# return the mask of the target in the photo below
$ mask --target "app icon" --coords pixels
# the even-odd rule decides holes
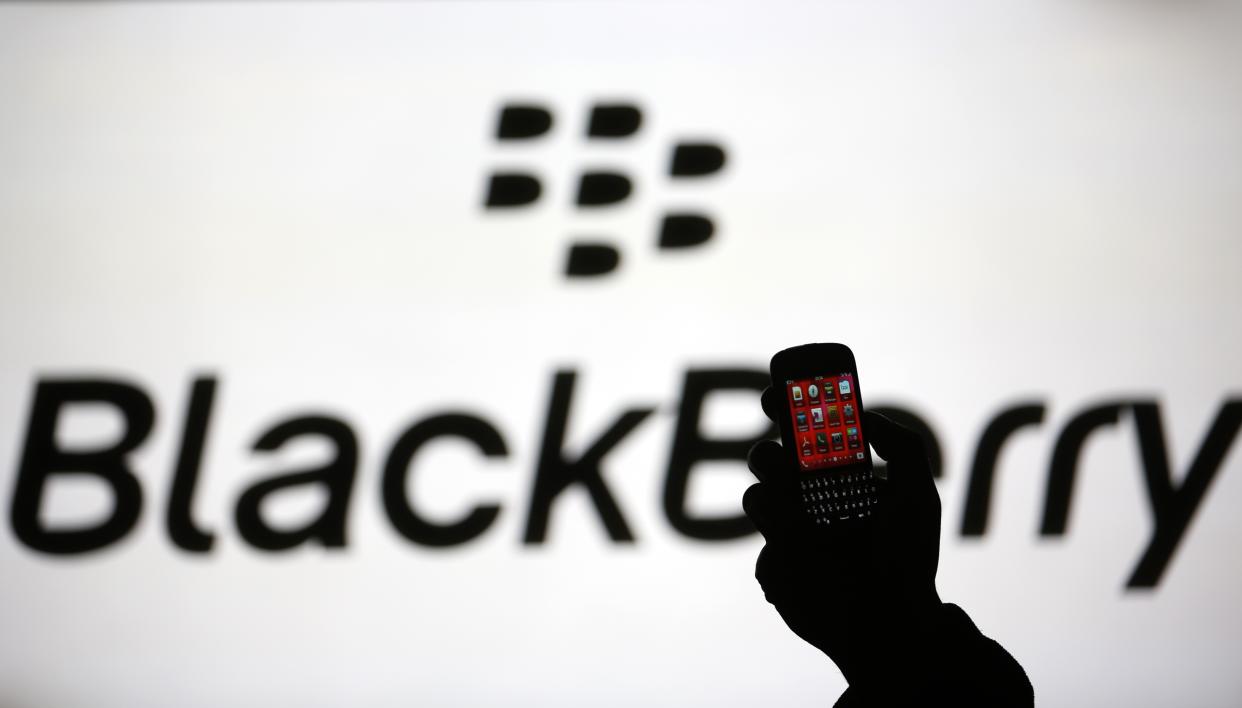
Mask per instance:
[[[859,447],[860,443],[858,433],[858,429],[855,427],[851,427],[846,429],[849,447],[855,449]]]
[[[827,435],[824,433],[816,433],[816,449],[820,454],[828,452],[828,444]]]
[[[854,408],[852,404],[845,404],[843,407],[843,411],[846,423],[855,423]]]
[[[832,432],[831,435],[832,441],[832,445],[834,450],[842,450],[844,446],[843,443],[843,437],[842,433],[838,432]]]
[[[857,453],[856,454],[856,459],[861,460],[865,459],[864,453],[860,452],[859,452]]]
[[[836,400],[835,392],[835,388],[831,381],[829,381],[822,387],[822,394],[824,402],[831,402]]]
[[[810,442],[809,438],[804,438],[802,444],[801,448],[801,452],[803,456],[810,456],[812,452],[811,442]]]
[[[802,386],[794,385],[791,391],[791,397],[794,403],[794,405],[799,406],[804,404],[803,391],[801,387]]]
[[[841,424],[838,406],[833,405],[828,407],[828,416],[829,424],[835,426]]]
[[[824,419],[822,407],[817,406],[811,409],[811,413],[812,423],[815,428],[824,428]]]
[[[813,383],[808,386],[807,392],[809,399],[812,404],[818,403],[819,391],[819,387]]]
[[[807,431],[808,428],[807,423],[807,414],[803,411],[796,412],[796,423],[798,431],[803,432]]]
[[[840,394],[843,399],[847,399],[851,397],[851,386],[849,380],[843,378],[838,382],[838,387]]]

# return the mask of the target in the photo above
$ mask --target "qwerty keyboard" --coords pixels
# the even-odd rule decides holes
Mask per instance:
[[[807,513],[813,518],[816,525],[821,526],[854,518],[868,518],[878,506],[877,485],[874,471],[832,472],[825,475],[800,480],[802,500]]]

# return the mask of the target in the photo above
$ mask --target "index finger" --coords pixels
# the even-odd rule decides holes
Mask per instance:
[[[776,422],[776,415],[780,409],[777,392],[770,385],[765,388],[761,394],[761,405],[764,413],[771,421]]]

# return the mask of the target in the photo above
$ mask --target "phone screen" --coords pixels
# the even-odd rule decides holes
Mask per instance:
[[[787,399],[789,403],[797,458],[803,470],[810,471],[861,463],[866,460],[865,449],[866,442],[862,437],[861,414],[854,374],[847,372],[834,375],[827,375],[787,380]]]

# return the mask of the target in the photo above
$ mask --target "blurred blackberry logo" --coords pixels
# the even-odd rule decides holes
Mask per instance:
[[[575,206],[582,213],[623,205],[633,192],[634,184],[630,176],[622,172],[582,168],[578,173]],[[692,180],[719,172],[727,161],[724,149],[716,143],[699,141],[678,141],[670,146],[666,175],[670,181]],[[524,208],[536,203],[542,195],[543,187],[539,176],[527,172],[497,170],[490,174],[483,205],[486,210],[504,210]],[[511,103],[503,106],[498,115],[495,137],[498,142],[508,144],[535,140],[549,134],[554,128],[553,112],[538,105]],[[602,238],[573,235],[565,263],[565,276],[573,278],[600,276],[616,270],[621,262],[621,252],[618,246]],[[715,225],[711,217],[701,212],[670,210],[663,214],[655,241],[659,250],[680,250],[699,246],[711,239],[715,232]],[[586,140],[601,143],[626,140],[636,135],[642,126],[643,113],[635,104],[599,103],[592,107],[585,130]]]

